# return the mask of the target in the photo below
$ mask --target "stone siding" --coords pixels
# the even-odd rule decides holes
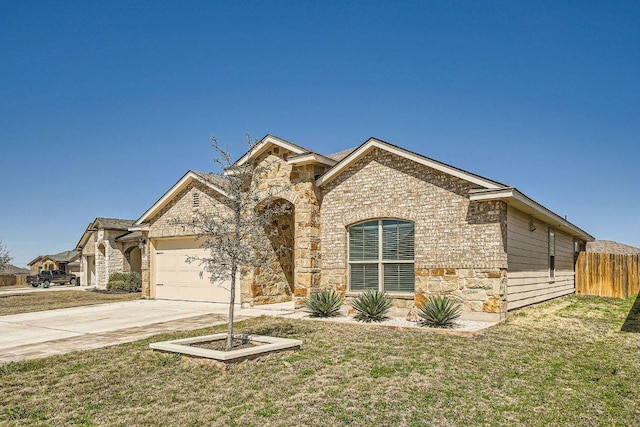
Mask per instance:
[[[395,218],[415,222],[415,243],[416,303],[427,293],[448,293],[460,299],[467,311],[491,313],[504,311],[506,295],[504,272],[507,267],[506,242],[506,204],[498,201],[476,203],[469,200],[468,194],[473,184],[385,151],[374,149],[323,188],[321,224],[322,234],[322,288],[331,288],[343,291],[348,291],[347,226],[364,220],[378,218]],[[399,298],[395,305],[406,305],[405,298]]]
[[[319,227],[320,207],[320,194],[315,185],[315,176],[323,173],[327,170],[323,167],[310,165],[294,166],[287,163],[287,159],[292,153],[278,146],[272,146],[259,156],[256,162],[260,170],[264,169],[260,178],[261,189],[265,192],[265,199],[282,199],[288,201],[292,206],[294,244],[292,249],[294,254],[293,297],[296,307],[301,307],[310,290],[319,289],[320,281],[320,231]],[[273,296],[287,288],[282,280],[270,283],[264,279],[264,274],[257,275],[252,272],[248,272],[242,276],[241,284],[242,302],[253,305],[276,300]],[[270,298],[257,298],[254,294],[259,288],[261,295],[270,295]]]
[[[229,215],[229,209],[221,202],[222,196],[214,190],[198,181],[194,181],[179,193],[156,215],[150,221],[150,225],[148,234],[148,238],[176,237],[195,236],[195,229],[187,224],[200,212],[205,212],[209,215]],[[194,207],[193,197],[196,192],[198,195],[199,203],[199,207]]]

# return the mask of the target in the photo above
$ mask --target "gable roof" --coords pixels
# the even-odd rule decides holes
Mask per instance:
[[[254,159],[258,156],[263,153],[269,148],[274,145],[292,152],[296,155],[311,153],[314,152],[305,148],[269,134],[268,134],[260,140],[255,146],[250,149],[233,164],[237,166],[240,166]]]
[[[484,188],[494,189],[507,187],[505,185],[454,167],[410,151],[397,146],[375,138],[370,138],[358,147],[354,149],[345,156],[332,168],[322,176],[316,180],[316,185],[320,187],[332,180],[368,153],[377,148],[416,162],[426,166],[457,177]],[[342,154],[343,152],[335,154]]]
[[[293,153],[292,155],[288,156],[287,161],[290,164],[294,164],[301,165],[313,163],[320,164],[331,167],[338,161],[331,157],[292,143],[281,138],[268,134],[234,163],[234,166],[240,166],[254,159],[273,146],[277,146]]]
[[[94,223],[94,227],[98,229],[122,230],[126,230],[136,221],[132,219],[101,218],[100,217],[95,219]]]
[[[67,263],[72,261],[78,258],[80,254],[80,252],[76,250],[71,250],[69,251],[64,251],[53,255],[49,255],[48,257],[57,262],[65,262]]]
[[[224,189],[225,183],[224,178],[210,173],[198,172],[190,170],[150,207],[138,220],[134,221],[128,229],[130,231],[138,231],[139,227],[149,219],[159,212],[163,208],[181,191],[188,186],[191,182],[196,181],[205,185],[222,195],[227,196]]]
[[[75,249],[78,250],[84,246],[92,233],[100,229],[117,230],[128,231],[128,228],[136,221],[131,219],[121,219],[113,218],[97,217],[88,225],[77,244]]]
[[[40,261],[44,261],[44,260],[48,259],[57,263],[63,262],[66,263],[72,262],[80,256],[80,251],[73,249],[75,250],[64,251],[56,254],[50,255],[40,255],[27,264],[30,266]]]

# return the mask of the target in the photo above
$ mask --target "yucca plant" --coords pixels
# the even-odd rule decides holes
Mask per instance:
[[[304,303],[308,312],[310,317],[334,317],[340,315],[339,311],[342,305],[342,299],[339,294],[333,290],[323,290],[316,293],[312,293],[309,297],[305,299]]]
[[[454,326],[454,321],[460,317],[460,312],[461,304],[446,296],[437,295],[428,297],[418,308],[418,314],[422,320],[418,321],[421,326],[425,326],[439,328],[450,328]]]
[[[385,292],[376,290],[365,290],[364,292],[352,300],[351,305],[357,312],[354,317],[356,320],[368,323],[373,322],[382,322],[390,317],[386,315],[392,305],[392,300],[387,296]]]

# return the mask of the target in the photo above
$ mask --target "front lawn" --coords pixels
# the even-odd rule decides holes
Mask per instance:
[[[74,307],[140,299],[141,293],[115,294],[111,294],[96,292],[76,290],[62,291],[51,291],[43,290],[41,291],[17,294],[4,295],[0,294],[0,316],[64,308]]]
[[[38,360],[0,365],[0,425],[142,425],[333,426],[430,426],[636,426],[640,417],[640,333],[619,332],[633,305],[633,298],[626,301],[588,297],[570,296],[516,312],[508,321],[473,338],[437,335],[423,330],[400,331],[368,326],[257,317],[237,324],[240,332],[304,339],[303,350],[245,364],[223,375],[200,360],[148,351],[148,342],[224,331],[224,326],[193,332],[158,336],[135,343]]]

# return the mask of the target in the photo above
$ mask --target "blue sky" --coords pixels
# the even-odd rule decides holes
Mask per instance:
[[[73,249],[88,223],[98,216],[136,219],[189,169],[208,171],[213,169],[210,135],[216,135],[237,157],[242,154],[245,133],[259,138],[269,133],[326,154],[355,146],[373,136],[486,177],[512,185],[600,239],[610,239],[640,247],[638,170],[640,159],[640,5],[637,1],[552,1],[400,1],[241,1],[57,2],[3,1],[0,6],[0,174],[3,191],[0,212],[0,237],[14,254],[14,264],[23,266],[38,255]]]

